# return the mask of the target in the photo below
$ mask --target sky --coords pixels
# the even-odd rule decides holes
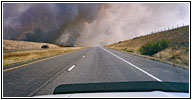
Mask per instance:
[[[20,40],[38,42],[43,42],[59,44],[65,45],[84,46],[101,46],[129,39],[143,35],[149,34],[149,33],[167,28],[172,28],[172,26],[176,27],[178,25],[189,25],[189,3],[3,3],[3,39],[16,40]]]

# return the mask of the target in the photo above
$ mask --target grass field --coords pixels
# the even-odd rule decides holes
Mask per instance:
[[[3,53],[3,66],[6,66],[18,63],[34,60],[36,59],[48,57],[52,56],[69,52],[76,50],[78,50],[83,48],[85,47],[63,47],[58,45],[46,43],[39,43],[33,42],[21,41],[7,40],[3,40],[3,49],[4,51],[11,50],[11,51]],[[41,49],[41,46],[46,44],[50,47],[47,49]]]
[[[3,53],[3,66],[11,65],[14,64],[23,62],[32,60],[40,58],[48,57],[56,55],[65,53],[70,52],[76,50],[82,49],[84,47],[65,47],[61,48],[50,49],[42,50],[35,50],[19,51],[13,52]]]
[[[144,56],[153,59],[161,60],[162,61],[180,66],[187,68],[189,67],[189,26],[185,26],[183,27],[182,27],[166,31],[159,32],[152,34],[151,34],[144,36],[137,37],[129,40],[124,41],[120,41],[120,42],[105,46],[106,47],[123,51],[134,54],[139,55],[141,55],[140,51],[139,53],[139,48],[148,42],[154,42],[159,41],[163,39],[167,41],[168,43],[168,48],[162,50],[151,56]]]
[[[51,48],[58,48],[62,46],[54,44],[46,43],[32,42],[24,41],[10,40],[3,40],[3,50],[22,50],[37,49],[41,49],[41,46],[44,45],[48,45],[50,49]]]

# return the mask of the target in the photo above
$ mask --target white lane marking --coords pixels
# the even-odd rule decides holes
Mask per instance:
[[[69,72],[70,71],[76,66],[74,65],[72,65],[67,71]]]
[[[82,57],[85,58],[85,56]]]
[[[107,50],[103,48],[102,49],[116,57],[127,63],[132,66],[146,74],[160,82],[161,82],[163,81],[150,74],[142,69],[131,63],[116,55]]]

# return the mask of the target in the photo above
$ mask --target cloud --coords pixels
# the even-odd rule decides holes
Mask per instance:
[[[185,23],[185,24],[189,24],[189,4],[185,3],[116,3],[111,4],[105,3],[106,4],[97,3],[99,4],[91,3],[92,4],[86,3],[77,4],[73,3],[65,3],[53,4],[49,3],[45,4],[36,4],[38,3],[30,4],[9,4],[3,3],[3,33],[4,39],[10,39],[23,40],[54,43],[67,45],[88,46],[97,46],[104,45],[124,40],[143,35],[152,31],[172,26],[173,25]]]

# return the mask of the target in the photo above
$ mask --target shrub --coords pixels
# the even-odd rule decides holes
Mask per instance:
[[[133,49],[128,49],[130,50],[126,50],[129,52],[133,52]]]
[[[127,49],[125,48],[122,49],[123,51],[127,51]]]
[[[49,46],[47,45],[42,45],[41,48],[49,48]]]
[[[123,51],[129,52],[133,52],[135,50],[132,49],[122,48]]]
[[[150,55],[150,56],[168,47],[168,45],[167,41],[163,40],[159,40],[161,41],[153,42],[148,42],[144,45],[139,48],[139,52],[144,55]]]

